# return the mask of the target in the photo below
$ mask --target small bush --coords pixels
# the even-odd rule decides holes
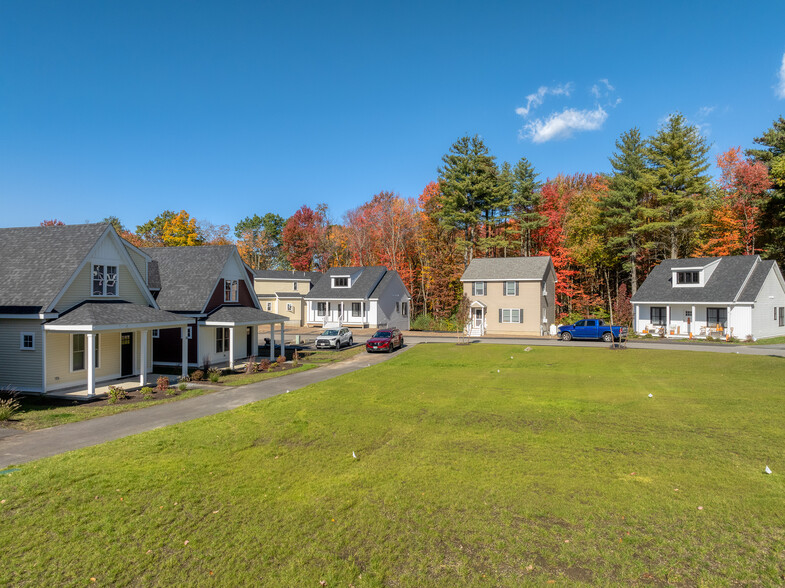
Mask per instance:
[[[16,390],[10,387],[0,389],[0,421],[8,421],[21,407]]]
[[[205,375],[203,371],[198,369],[193,372],[192,372],[190,377],[192,381],[199,381],[203,380]]]
[[[215,368],[210,368],[208,371],[208,377],[209,381],[213,383],[217,383],[219,381],[221,374],[220,370],[219,370]]]
[[[166,392],[170,386],[169,378],[165,376],[161,376],[157,378],[157,382],[156,391],[162,391]]]
[[[745,341],[748,343],[752,343],[756,340],[754,338],[751,334],[746,336]]]
[[[178,385],[178,389],[180,392],[184,392],[188,389],[188,385],[187,382],[180,382]]]
[[[128,397],[125,390],[120,386],[110,386],[109,390],[109,394],[108,403],[113,404],[121,400],[127,399]]]
[[[186,382],[186,383],[190,381],[190,377],[188,376],[179,376],[178,378],[178,382],[181,383]]]
[[[251,374],[256,373],[257,369],[257,365],[255,362],[255,358],[254,356],[250,356],[246,364],[245,368],[244,373],[249,374]]]
[[[270,369],[271,363],[268,359],[264,359],[260,361],[259,366],[259,370],[262,371],[267,371]]]
[[[154,390],[150,387],[144,386],[146,387],[141,388],[140,392],[143,399],[148,400],[153,398],[154,396]]]
[[[293,367],[298,367],[300,358],[299,354],[299,350],[295,350],[293,354],[293,359],[292,363]]]
[[[286,358],[282,355],[280,355],[276,360],[276,362],[279,368],[283,368],[284,363],[286,362]]]
[[[711,337],[713,336],[707,334],[705,340],[708,341],[714,341],[714,337]]]

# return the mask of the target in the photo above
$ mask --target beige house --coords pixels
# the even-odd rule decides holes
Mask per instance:
[[[306,308],[305,297],[318,282],[323,274],[319,272],[309,272],[294,270],[254,270],[254,289],[263,310],[287,317],[287,324],[294,326],[304,326],[306,322]]]
[[[465,329],[471,336],[495,335],[499,334],[540,335],[547,333],[550,326],[555,323],[555,288],[556,276],[550,256],[536,257],[486,258],[472,260],[461,278],[464,293],[471,301],[470,320]]]

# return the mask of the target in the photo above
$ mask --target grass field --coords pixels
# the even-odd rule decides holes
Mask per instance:
[[[422,344],[376,367],[226,413],[25,465],[10,475],[0,475],[0,585],[235,586],[335,586],[576,585],[781,585],[785,580],[785,412],[782,401],[785,359],[691,352],[535,347],[527,353],[519,346]]]

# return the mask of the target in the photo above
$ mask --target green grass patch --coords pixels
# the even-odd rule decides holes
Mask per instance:
[[[379,365],[229,412],[20,466],[20,470],[0,477],[0,534],[6,565],[0,567],[0,585],[92,585],[192,585],[318,586],[322,579],[330,586],[464,586],[579,585],[782,585],[785,572],[785,410],[782,403],[783,359],[682,351],[536,347],[526,354],[521,346],[430,344],[417,346]],[[775,475],[762,474],[768,464]]]
[[[72,401],[26,396],[18,396],[22,408],[5,425],[11,427],[29,431],[111,415],[165,403],[200,396],[210,391],[202,389],[189,389],[183,392],[177,391],[175,396],[165,396],[161,391],[156,394],[159,398],[148,400],[141,400],[129,403],[121,401],[115,404],[107,404],[106,400],[93,403],[81,403]]]

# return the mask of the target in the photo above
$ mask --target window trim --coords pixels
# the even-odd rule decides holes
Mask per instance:
[[[152,329],[152,337],[153,339],[157,339],[160,338],[160,329],[154,328],[156,329]]]
[[[186,335],[189,340],[193,338],[193,326],[187,326],[187,330]]]
[[[293,281],[293,291],[297,292],[298,290],[298,281]]]
[[[706,307],[706,321],[707,327],[712,327],[717,324],[720,324],[723,328],[723,329],[727,328],[728,318],[727,309],[723,307]],[[710,311],[714,311],[716,314],[716,320],[710,320],[709,317]],[[721,317],[724,313],[724,320],[721,320]]]
[[[351,281],[350,276],[333,276],[332,279],[332,284],[331,284],[333,288],[351,288]],[[339,285],[339,279],[342,282]],[[345,284],[343,283],[345,280]]]
[[[523,309],[519,308],[499,308],[500,321],[499,319],[500,324],[523,324]],[[517,320],[513,320],[513,313],[517,313]],[[507,316],[505,321],[505,313]]]
[[[779,313],[778,326],[783,327],[781,326],[785,326],[785,307],[779,307]]]
[[[326,302],[316,302],[315,304],[315,308],[316,316],[319,317],[323,317],[327,315],[327,306]]]
[[[484,281],[476,281],[472,283],[472,296],[487,296],[487,283]],[[480,289],[477,285],[481,285]]]
[[[113,265],[106,263],[99,263],[93,262],[91,265],[90,286],[89,297],[115,297],[119,296],[119,265],[115,264]],[[108,272],[108,268],[114,268],[114,278],[113,293],[107,293],[107,289],[108,281],[107,276]],[[97,267],[101,268],[101,283],[102,293],[95,293],[95,285],[96,279],[95,275]]]
[[[228,353],[230,348],[229,335],[229,327],[216,327],[216,332],[215,345],[216,353]],[[219,342],[221,345],[221,349],[219,349]]]
[[[408,315],[408,305],[409,307],[408,301],[405,301],[401,302],[401,315],[407,317]]]
[[[35,332],[20,332],[20,350],[25,351],[36,351],[35,340]],[[31,337],[31,346],[25,346],[25,337]]]
[[[234,280],[224,279],[224,302],[239,302],[239,280],[235,279]]]
[[[352,302],[351,305],[351,316],[355,318],[363,317],[362,316],[362,303],[360,302]]]
[[[287,312],[293,313],[295,311],[293,303],[287,303]]]
[[[503,296],[518,296],[518,283],[515,281],[503,281]],[[512,293],[509,292],[511,285],[512,287]]]

